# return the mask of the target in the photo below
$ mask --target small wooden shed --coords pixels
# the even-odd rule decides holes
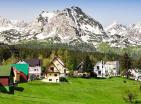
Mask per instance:
[[[13,93],[14,91],[14,86],[13,81],[14,75],[13,70],[10,65],[3,65],[5,66],[0,66],[0,92],[6,92]]]

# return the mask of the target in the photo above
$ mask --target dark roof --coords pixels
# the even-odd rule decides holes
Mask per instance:
[[[41,60],[37,59],[31,59],[29,60],[24,60],[25,62],[29,64],[29,66],[40,66],[41,64]]]
[[[81,62],[77,67],[78,72],[83,72],[84,68],[84,62]]]
[[[11,72],[11,65],[2,65],[4,66],[0,66],[0,77],[5,76],[10,76]]]

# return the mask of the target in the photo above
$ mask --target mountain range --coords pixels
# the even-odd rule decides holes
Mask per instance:
[[[106,27],[103,27],[102,24],[90,16],[83,12],[81,8],[72,6],[74,7],[66,8],[63,10],[57,10],[52,12],[46,11],[42,11],[37,18],[30,22],[27,22],[19,20],[10,20],[6,18],[2,17],[0,17],[0,43],[11,44],[17,44],[22,42],[33,41],[31,40],[46,41],[51,41],[55,43],[65,43],[73,45],[78,44],[84,43],[93,45],[93,46],[97,47],[97,45],[103,42],[109,43],[108,44],[112,47],[121,47],[132,46],[141,45],[141,23],[133,24],[129,26],[128,26],[115,22],[110,25]]]

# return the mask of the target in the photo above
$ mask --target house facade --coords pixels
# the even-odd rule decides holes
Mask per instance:
[[[93,71],[96,73],[97,77],[104,77],[108,74],[107,73],[105,69],[105,66],[104,61],[100,60],[102,61],[97,62],[95,66],[94,67]]]
[[[141,81],[141,70],[137,69],[130,69],[127,71],[131,74],[129,75],[130,79],[138,80]]]
[[[105,69],[110,75],[111,76],[118,76],[120,72],[119,67],[119,61],[107,61],[105,64]]]
[[[105,62],[103,61],[99,61],[94,67],[93,71],[97,74],[97,77],[101,77],[112,76],[118,76],[120,72],[119,67],[119,61],[109,61]]]
[[[60,73],[57,67],[52,63],[51,65],[50,63],[50,65],[47,69],[45,73],[45,79],[42,80],[45,82],[58,83],[60,82]]]
[[[51,62],[47,68],[44,74],[45,78],[45,79],[42,80],[45,82],[59,83],[60,82],[60,78],[63,77],[64,79],[67,75],[67,69],[64,64],[61,60],[60,58],[56,57],[51,61]]]
[[[14,91],[14,85],[13,87],[14,83],[13,85],[13,79],[14,75],[13,70],[10,65],[6,65],[4,66],[0,66],[0,92],[4,92],[13,93]]]

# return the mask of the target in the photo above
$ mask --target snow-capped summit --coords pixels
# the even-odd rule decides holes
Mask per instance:
[[[106,31],[108,35],[113,35],[118,34],[119,35],[123,35],[123,36],[127,34],[127,27],[124,25],[120,24],[117,22],[113,22],[113,23],[105,28],[105,32]]]
[[[103,29],[103,26],[98,21],[84,13],[82,9],[78,7],[72,6],[73,7],[62,9],[64,10],[48,11],[42,11],[33,21],[26,23],[25,21],[17,20],[10,20],[6,18],[0,17],[0,42],[10,44],[19,42],[24,41],[28,41],[36,39],[36,40],[45,41],[51,40],[52,42],[63,43],[73,44],[74,45],[79,43],[83,43],[90,44],[96,46],[100,43],[102,42],[106,42],[110,44],[111,46],[116,47],[124,47],[128,45],[141,45],[141,23],[133,24],[129,26],[126,26],[121,24],[117,22],[114,22],[110,25]]]
[[[70,8],[65,8],[65,9],[61,11],[51,12],[42,12],[39,16],[38,21],[40,21],[42,25],[43,23],[42,32],[36,36],[38,37],[42,37],[42,39],[53,39],[53,40],[65,43],[69,43],[73,42],[77,40],[78,41],[85,42],[89,43],[89,42],[93,44],[97,43],[97,41],[102,41],[102,38],[105,36],[103,28],[101,24],[97,21],[92,18],[84,13],[79,7],[72,7]]]

